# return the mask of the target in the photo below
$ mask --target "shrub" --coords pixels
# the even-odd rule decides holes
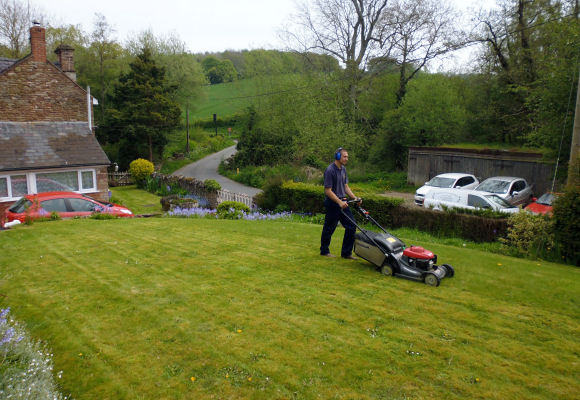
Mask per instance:
[[[9,317],[9,308],[0,310],[0,398],[5,399],[66,399],[58,390],[52,374],[53,368],[50,351],[39,342],[33,341],[19,324]]]
[[[250,208],[244,204],[239,202],[233,201],[225,201],[218,205],[217,210],[217,214],[219,218],[228,219],[241,219],[245,213],[250,213]]]
[[[554,246],[554,241],[552,233],[552,222],[550,218],[542,215],[536,215],[525,212],[520,212],[510,215],[507,221],[507,233],[505,238],[500,238],[501,242],[509,247],[513,254],[531,257],[537,257],[547,251],[550,251]]]
[[[580,187],[570,187],[565,190],[564,194],[557,199],[553,208],[554,230],[555,239],[560,253],[565,261],[574,265],[580,266],[580,235],[577,233],[580,232]]]
[[[206,179],[204,182],[205,189],[211,192],[216,192],[219,190],[221,190],[221,185],[216,180],[212,179]]]
[[[131,175],[138,186],[142,187],[146,179],[152,175],[154,171],[154,165],[150,161],[140,158],[135,160],[130,163],[129,172],[130,170]]]

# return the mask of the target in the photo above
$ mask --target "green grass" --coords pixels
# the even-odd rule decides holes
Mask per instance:
[[[136,188],[134,184],[129,186],[111,187],[110,189],[112,193],[112,201],[130,208],[135,215],[144,214],[162,214],[162,209],[159,196]]]
[[[221,117],[231,115],[241,111],[249,105],[251,98],[263,90],[261,85],[259,79],[246,79],[233,82],[204,86],[201,100],[196,105],[194,112],[190,112],[190,118],[195,119],[211,119],[214,113]]]
[[[11,306],[15,317],[26,324],[32,335],[47,342],[54,352],[55,371],[63,370],[62,390],[78,399],[206,399],[215,398],[292,399],[437,399],[571,399],[580,393],[578,358],[580,354],[579,270],[573,267],[518,259],[403,236],[407,242],[425,246],[456,267],[456,277],[444,280],[439,288],[399,279],[381,276],[367,262],[323,258],[317,255],[321,226],[277,221],[246,221],[158,218],[154,219],[82,220],[49,221],[0,232],[0,307]],[[341,232],[336,233],[330,250],[338,254]]]

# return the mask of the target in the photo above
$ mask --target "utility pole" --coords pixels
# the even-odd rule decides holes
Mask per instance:
[[[576,186],[580,185],[580,76],[579,78],[576,103],[575,115],[572,138],[570,154],[567,184],[569,186]]]

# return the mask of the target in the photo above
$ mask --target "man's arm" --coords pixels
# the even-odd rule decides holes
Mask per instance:
[[[334,193],[330,187],[325,187],[324,190],[325,195],[328,197],[342,208],[344,209],[344,208],[348,207],[348,203],[338,198],[335,193]]]

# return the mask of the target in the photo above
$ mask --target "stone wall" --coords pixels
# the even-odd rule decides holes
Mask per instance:
[[[542,155],[537,153],[494,150],[484,150],[424,147],[409,147],[407,182],[411,184],[420,185],[437,175],[443,173],[456,172],[473,174],[481,180],[494,176],[512,176],[524,178],[530,185],[534,184],[534,194],[539,195],[551,189],[554,172],[554,163],[547,163],[542,160]]]

